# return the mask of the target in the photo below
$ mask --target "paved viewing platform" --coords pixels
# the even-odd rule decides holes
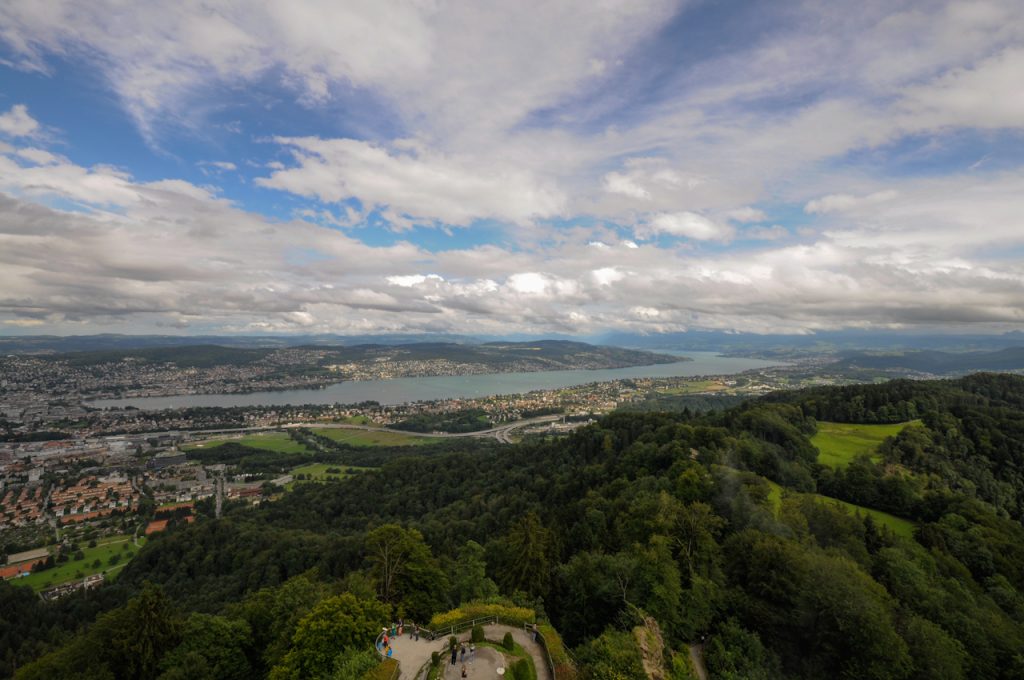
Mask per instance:
[[[460,678],[463,662],[467,669],[467,676],[471,678],[500,678],[498,667],[507,668],[505,658],[498,650],[477,645],[475,658],[470,660],[469,650],[471,630],[467,629],[455,635],[459,641],[465,643],[467,648],[466,660],[451,666],[448,645],[449,635],[440,635],[433,641],[421,636],[418,641],[410,637],[408,627],[402,636],[391,639],[392,657],[400,663],[400,672],[397,678],[401,680],[418,680],[425,677],[433,652],[439,652],[441,659],[440,667],[443,673],[438,677],[449,679]],[[534,641],[531,633],[520,627],[492,623],[482,625],[487,640],[500,643],[507,631],[512,633],[513,639],[531,655],[539,680],[554,680],[548,664],[545,651],[540,644]]]

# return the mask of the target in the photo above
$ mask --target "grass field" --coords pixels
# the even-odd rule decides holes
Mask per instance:
[[[395,446],[418,445],[431,443],[431,438],[408,434],[385,431],[376,431],[336,428],[315,429],[313,433],[353,446]]]
[[[138,547],[133,544],[131,535],[120,535],[98,539],[96,548],[86,547],[84,543],[79,544],[85,559],[59,563],[52,569],[33,573],[26,577],[13,581],[13,583],[31,586],[36,592],[90,575],[106,571],[118,570],[130,561],[145,542],[145,538],[140,538]],[[121,555],[116,565],[108,564],[113,555]],[[93,566],[96,560],[100,561],[100,567]]]
[[[887,513],[818,494],[810,494],[817,502],[837,504],[844,507],[852,514],[871,515],[875,522],[891,529],[896,535],[907,538],[912,538],[915,524],[908,520]],[[770,480],[766,480],[770,487],[768,499],[770,505],[777,517],[781,507],[784,488]]]
[[[685,395],[710,392],[715,392],[725,390],[727,386],[716,380],[693,380],[668,388],[658,390],[659,394],[674,395]]]
[[[870,515],[877,524],[890,528],[896,535],[907,538],[912,538],[915,524],[908,520],[880,511],[846,502],[835,498],[815,494],[815,498],[821,502],[829,502],[843,506],[853,514]]]
[[[213,448],[231,442],[237,443],[245,446],[277,452],[306,454],[311,452],[304,445],[291,439],[287,433],[281,432],[269,432],[247,435],[242,437],[219,439],[183,447],[186,451],[201,448]]]
[[[867,453],[876,461],[880,460],[874,453],[880,443],[888,437],[896,435],[908,425],[921,421],[913,421],[905,423],[879,425],[818,422],[818,432],[811,438],[811,442],[819,451],[818,462],[834,468],[847,466],[857,455]]]
[[[313,463],[298,467],[292,470],[290,474],[294,477],[302,473],[311,479],[307,480],[297,480],[299,484],[305,481],[336,481],[344,479],[352,475],[347,472],[350,468],[360,473],[375,468],[360,467],[350,466],[341,464]],[[328,473],[327,469],[340,469],[341,473]]]

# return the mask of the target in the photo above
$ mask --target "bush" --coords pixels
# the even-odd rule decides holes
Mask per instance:
[[[458,647],[458,640],[456,636],[452,635],[449,639],[449,650],[454,649]]]
[[[364,674],[361,680],[389,680],[393,677],[398,664],[397,660],[391,659],[386,659],[379,665]]]
[[[514,640],[511,632],[506,632],[503,638],[502,642],[502,646],[511,652],[514,648]]]
[[[574,663],[569,656],[559,633],[549,624],[540,624],[537,629],[543,640],[554,666],[554,673],[556,680],[575,680],[577,674]]]
[[[536,613],[532,609],[501,604],[492,604],[480,602],[470,602],[450,611],[433,615],[427,627],[432,630],[437,631],[473,620],[496,616],[504,623],[511,625],[518,625],[534,623]]]
[[[534,674],[530,665],[526,659],[520,659],[512,663],[509,669],[509,675],[512,680],[534,680]]]
[[[485,640],[485,636],[484,631],[482,626],[477,625],[472,628],[471,637],[472,642],[477,643],[483,642]]]
[[[437,667],[440,663],[440,653],[437,651],[433,651],[431,654],[431,663],[433,667]]]

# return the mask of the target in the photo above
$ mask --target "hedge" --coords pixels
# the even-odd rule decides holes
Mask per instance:
[[[550,624],[538,624],[538,631],[543,638],[554,667],[554,673],[556,680],[575,680],[577,674],[574,663],[568,655],[560,635]]]
[[[448,628],[474,620],[497,616],[504,623],[515,625],[534,623],[535,618],[535,611],[528,608],[478,602],[470,602],[450,611],[433,615],[427,627],[436,632],[441,632]]]

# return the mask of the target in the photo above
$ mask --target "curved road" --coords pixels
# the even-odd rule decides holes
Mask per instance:
[[[391,428],[352,424],[326,423],[289,423],[279,426],[254,427],[216,430],[184,431],[182,433],[210,435],[209,439],[217,439],[218,435],[268,431],[283,429],[312,428],[321,429],[347,429],[380,432],[388,432],[412,436],[438,438],[493,437],[503,443],[511,443],[509,436],[515,430],[535,424],[558,421],[561,415],[548,415],[506,423],[490,429],[463,433],[451,433],[439,432],[421,433]],[[187,443],[200,443],[205,440],[199,439]]]

